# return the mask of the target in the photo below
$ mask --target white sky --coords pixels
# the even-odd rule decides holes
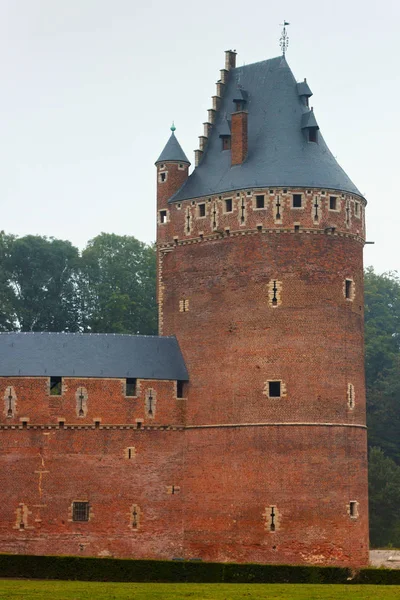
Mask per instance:
[[[398,63],[400,52],[400,2],[393,0],[278,1],[242,0],[163,1],[107,0],[0,0],[0,84],[0,229],[20,235],[31,233],[68,239],[81,248],[101,231],[132,235],[147,243],[155,239],[155,161],[168,139],[173,118],[177,127],[176,135],[192,163],[215,88],[226,49],[236,48],[239,66],[279,55],[280,22],[290,21],[287,59],[298,81],[306,77],[314,94],[311,99],[321,130],[333,154],[369,202],[367,210],[368,239],[376,242],[365,250],[365,265],[373,264],[378,272],[400,269],[399,236],[400,209],[395,184],[398,174],[400,71]]]

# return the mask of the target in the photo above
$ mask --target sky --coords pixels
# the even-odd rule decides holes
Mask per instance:
[[[109,0],[0,0],[0,229],[17,235],[36,234],[66,239],[82,249],[88,241],[103,231],[132,236],[149,243],[155,240],[155,161],[169,138],[171,122],[175,121],[177,138],[192,163],[215,88],[226,49],[237,49],[237,66],[278,56],[282,20],[290,21],[287,60],[298,81],[306,77],[314,95],[311,99],[321,131],[333,154],[367,200],[367,240],[376,243],[365,247],[365,265],[372,265],[377,272],[400,270],[399,234],[400,210],[397,194],[400,76],[397,62],[400,55],[400,2],[393,0],[278,1],[242,0],[163,1]]]

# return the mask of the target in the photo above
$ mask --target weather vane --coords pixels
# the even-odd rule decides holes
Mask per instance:
[[[286,26],[290,25],[290,23],[284,20],[283,24],[280,25],[284,27],[283,28],[282,34],[280,40],[280,45],[282,52],[283,56],[285,56],[288,46],[289,42],[289,38],[287,34],[286,27]]]

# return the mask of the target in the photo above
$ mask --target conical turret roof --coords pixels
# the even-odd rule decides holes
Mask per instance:
[[[190,166],[190,162],[183,151],[176,137],[173,129],[170,137],[168,141],[158,159],[155,164],[162,162],[187,162]]]
[[[310,141],[302,127],[318,127],[315,117],[299,96],[299,88],[296,80],[284,57],[280,57],[236,68],[230,70],[224,94],[199,165],[195,169],[180,189],[169,201],[173,202],[241,189],[249,189],[257,187],[294,187],[331,189],[361,195],[357,188],[337,162],[327,146],[320,131],[316,142]],[[248,130],[248,152],[245,161],[239,165],[231,166],[231,152],[222,151],[220,135],[226,133],[226,123],[234,109],[233,100],[237,97],[238,85],[247,92]],[[303,84],[300,91],[309,93]]]

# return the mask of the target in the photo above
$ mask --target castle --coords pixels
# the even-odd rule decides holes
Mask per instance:
[[[0,390],[3,406],[0,417],[1,463],[0,552],[298,564],[363,565],[368,563],[368,516],[363,333],[363,255],[366,201],[335,160],[324,141],[309,101],[312,93],[306,80],[297,84],[284,56],[236,68],[236,53],[228,50],[195,157],[195,169],[189,176],[189,162],[173,131],[157,162],[157,236],[159,337],[100,334],[0,333]]]

